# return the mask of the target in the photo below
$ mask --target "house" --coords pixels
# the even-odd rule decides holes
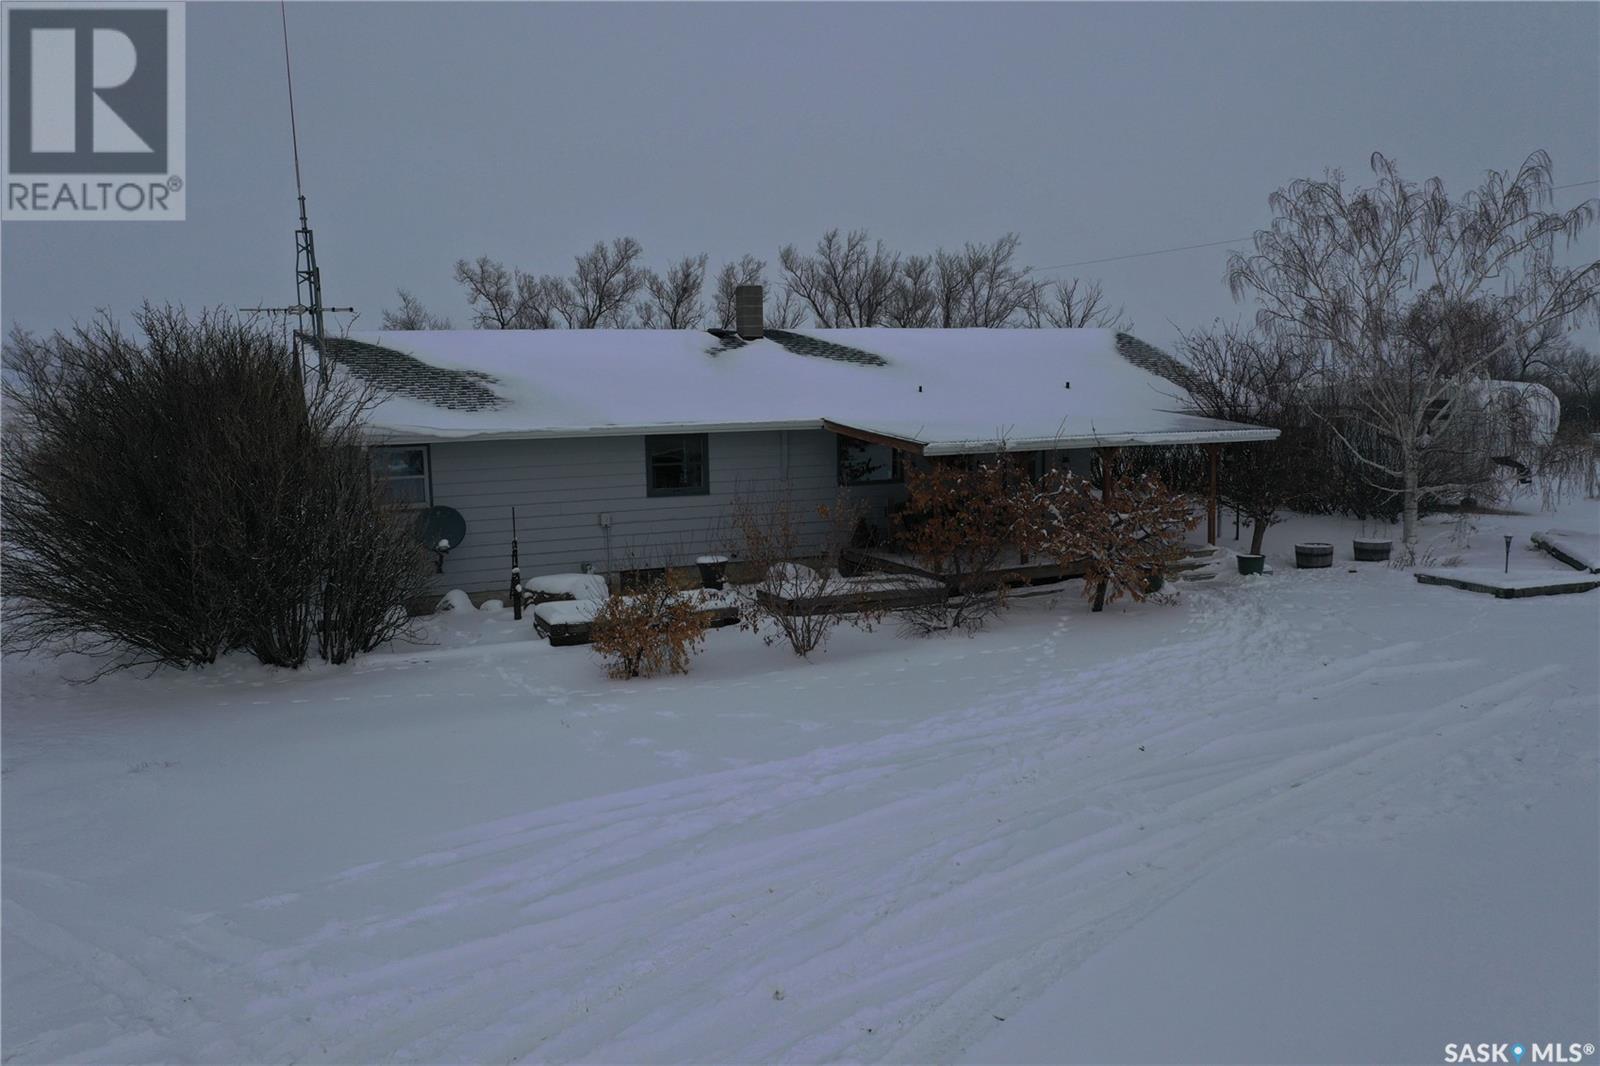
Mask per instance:
[[[481,593],[504,591],[509,575],[513,508],[524,576],[589,571],[607,574],[685,564],[729,546],[728,509],[735,497],[787,490],[809,515],[845,487],[880,525],[903,492],[905,462],[1009,450],[1035,464],[1065,464],[1087,474],[1093,448],[1271,440],[1277,431],[1183,414],[1182,365],[1130,335],[1091,329],[762,329],[759,288],[748,286],[737,330],[441,331],[356,333],[306,352],[376,388],[381,399],[371,415],[378,469],[396,500],[413,507],[448,506],[464,516],[467,533],[444,562],[437,586]]]

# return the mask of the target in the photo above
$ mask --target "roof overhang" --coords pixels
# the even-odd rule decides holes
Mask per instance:
[[[850,426],[827,419],[821,419],[821,427],[836,434],[871,443],[884,445],[912,454],[924,454],[926,444],[922,442],[867,429]]]
[[[656,423],[636,425],[610,425],[481,431],[459,431],[423,426],[375,423],[369,424],[367,431],[369,437],[396,444],[442,443],[476,441],[501,441],[654,435],[680,433],[766,432],[792,430],[814,430],[823,428],[823,419],[801,420],[706,423]]]
[[[386,443],[407,444],[657,435],[675,433],[714,433],[825,430],[843,436],[891,447],[909,454],[933,456],[995,453],[1002,451],[1066,450],[1105,447],[1178,445],[1272,441],[1280,435],[1277,429],[1231,424],[1199,430],[1194,430],[1009,436],[999,435],[952,439],[931,434],[925,438],[822,418],[805,420],[710,423],[663,423],[470,432],[443,430],[431,427],[375,424],[368,427],[368,436]]]
[[[1275,440],[1279,435],[1279,430],[1254,427],[1228,431],[1207,430],[1203,431],[1143,432],[1031,438],[1017,438],[928,442],[922,446],[922,454],[930,456],[993,453],[1002,449],[1007,451],[1070,450],[1109,447],[1140,446],[1163,446],[1257,442]]]
[[[823,427],[838,434],[873,443],[885,445],[913,454],[929,456],[979,454],[992,454],[1003,451],[1071,450],[1104,447],[1193,445],[1255,442],[1276,440],[1280,434],[1276,429],[1221,422],[1202,429],[1132,431],[1128,432],[1071,434],[1056,432],[1045,435],[1000,435],[954,438],[932,433],[914,435],[865,426],[847,425],[824,418]]]

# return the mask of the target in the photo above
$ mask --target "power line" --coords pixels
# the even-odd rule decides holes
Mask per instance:
[[[1242,237],[1155,250],[1066,263],[1035,268],[1036,272],[1043,272],[1085,266],[1215,247],[1245,243],[1253,240],[1253,235]],[[1551,191],[1559,191],[1589,185],[1600,184],[1599,178],[1552,187]]]
[[[1181,246],[1177,247],[1074,262],[1036,268],[1040,271],[1048,271],[1152,256],[1246,242],[1254,238],[1246,237]]]

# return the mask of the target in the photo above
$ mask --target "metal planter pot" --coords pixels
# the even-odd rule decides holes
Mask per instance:
[[[1259,575],[1264,573],[1265,561],[1265,556],[1257,554],[1240,554],[1235,557],[1239,574],[1244,575]]]

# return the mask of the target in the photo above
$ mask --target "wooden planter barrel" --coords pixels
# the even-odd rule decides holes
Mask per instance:
[[[1392,539],[1378,539],[1358,538],[1353,541],[1353,556],[1356,561],[1387,561],[1391,558],[1393,545]]]
[[[1301,569],[1322,568],[1331,568],[1333,560],[1333,547],[1332,543],[1314,542],[1295,544],[1296,566]]]

